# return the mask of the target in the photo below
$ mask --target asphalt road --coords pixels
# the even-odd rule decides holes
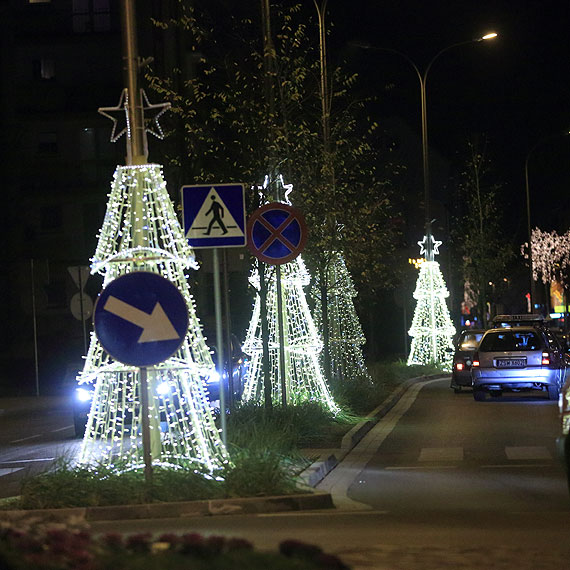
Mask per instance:
[[[93,532],[192,532],[238,536],[251,540],[259,548],[275,548],[281,540],[293,538],[316,544],[340,556],[356,570],[440,570],[444,569],[551,570],[570,570],[570,503],[565,474],[556,456],[554,442],[558,428],[556,403],[542,400],[516,399],[475,403],[470,393],[453,394],[446,379],[413,385],[387,415],[370,431],[345,459],[318,486],[332,493],[337,509],[321,511],[89,523]],[[31,423],[18,423],[21,441],[7,440],[4,428],[0,440],[0,469],[6,465],[7,452],[13,460],[46,458],[58,445],[70,448],[79,443],[66,430],[65,413],[38,415]],[[44,431],[40,437],[33,431],[41,426]],[[0,426],[8,418],[0,416]]]

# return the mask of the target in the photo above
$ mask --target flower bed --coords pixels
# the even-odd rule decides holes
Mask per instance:
[[[214,536],[206,537],[195,533],[179,535],[166,534],[154,539],[151,534],[139,534],[128,536],[109,534],[94,538],[89,532],[60,525],[48,527],[30,526],[26,528],[18,528],[5,524],[0,529],[0,569],[5,570],[27,570],[31,568],[46,570],[130,570],[238,570],[242,569],[259,570],[270,568],[274,570],[349,570],[347,566],[335,556],[325,554],[319,547],[292,540],[281,542],[278,552],[255,551],[251,543],[243,539]]]

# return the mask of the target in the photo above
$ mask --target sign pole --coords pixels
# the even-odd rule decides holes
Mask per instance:
[[[143,448],[144,470],[145,481],[147,485],[152,485],[152,461],[150,435],[149,412],[148,383],[148,371],[147,367],[139,367],[140,387],[141,392],[140,396],[142,408],[142,440]]]
[[[220,377],[219,384],[220,417],[221,437],[224,447],[226,444],[226,412],[225,391],[223,375],[224,369],[224,355],[223,346],[222,323],[221,298],[220,273],[218,248],[213,248],[213,263],[214,285],[214,297],[215,307],[216,329],[217,357],[217,366]],[[232,372],[228,370],[228,375]]]
[[[277,300],[278,323],[279,341],[279,362],[280,378],[282,402],[283,407],[287,406],[288,397],[286,384],[285,361],[284,338],[283,304],[282,297],[281,270],[280,264],[276,268]]]

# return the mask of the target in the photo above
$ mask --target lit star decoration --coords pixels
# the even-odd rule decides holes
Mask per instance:
[[[357,295],[351,276],[346,266],[343,255],[337,251],[328,265],[327,281],[330,285],[327,295],[328,303],[329,350],[333,377],[338,381],[352,381],[363,380],[371,382],[364,359],[362,348],[366,341],[354,304],[354,300]],[[314,298],[315,304],[314,315],[318,329],[322,332],[322,308],[317,279]]]
[[[421,265],[414,296],[417,302],[411,327],[409,333],[412,338],[411,349],[407,363],[409,365],[423,365],[433,363],[440,365],[444,370],[451,370],[453,351],[452,339],[455,332],[445,300],[449,295],[438,262],[427,260]],[[420,254],[426,253],[426,236],[423,241],[418,243],[421,248]],[[438,253],[440,242],[433,240],[433,254]]]
[[[299,256],[291,262],[281,265],[281,279],[284,332],[285,374],[287,403],[294,405],[314,400],[335,414],[339,410],[333,399],[321,368],[319,354],[322,349],[322,344],[308,305],[304,289],[310,281],[310,277],[302,258]],[[259,263],[254,268],[250,277],[250,282],[258,291],[260,287],[259,271],[264,271],[268,281],[267,304],[267,317],[269,328],[270,375],[272,390],[271,394],[273,403],[278,406],[282,402],[279,348],[277,284],[275,267]],[[243,348],[244,352],[250,356],[251,360],[245,380],[243,399],[262,403],[264,399],[264,380],[262,356],[261,307],[260,296],[256,295],[253,311]],[[290,193],[291,188],[284,185],[280,175],[277,182]]]
[[[195,304],[187,283],[187,270],[197,268],[192,250],[188,244],[176,215],[159,165],[148,165],[117,167],[108,201],[106,213],[91,267],[93,272],[104,275],[104,286],[121,275],[134,271],[150,271],[161,275],[177,286],[186,301],[190,320],[189,330],[179,350],[168,360],[148,369],[149,412],[152,464],[157,465],[190,466],[201,472],[212,474],[229,460],[215,424],[206,393],[205,378],[214,372],[215,368],[196,313]],[[118,463],[124,467],[140,467],[144,465],[141,440],[142,411],[138,368],[122,364],[112,359],[103,349],[93,333],[84,368],[78,377],[78,383],[94,385],[94,395],[80,454],[80,463],[89,464],[100,462],[110,465]]]
[[[110,138],[111,142],[116,142],[123,134],[127,134],[129,140],[131,137],[131,127],[128,114],[128,110],[130,103],[127,89],[123,89],[118,104],[113,107],[102,107],[98,109],[98,112],[112,121],[113,125],[111,136]],[[158,120],[171,106],[169,102],[155,104],[151,104],[147,96],[145,91],[141,89],[140,92],[143,111],[143,117],[145,128],[145,132],[149,132],[159,139],[163,139],[164,135],[163,131]]]
[[[439,246],[443,243],[440,241],[436,241],[431,234],[424,236],[422,241],[417,242],[420,247],[420,255],[424,255],[428,261],[433,261],[433,255],[439,255]],[[429,254],[430,250],[431,249],[432,259],[430,259],[424,254]],[[429,247],[431,241],[431,248]]]

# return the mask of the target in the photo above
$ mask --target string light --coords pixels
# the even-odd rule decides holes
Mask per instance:
[[[327,275],[327,282],[330,286],[327,292],[329,350],[332,374],[335,378],[350,381],[361,379],[371,381],[366,366],[362,350],[366,340],[354,304],[354,300],[357,295],[351,276],[346,266],[343,255],[337,251],[333,256],[328,266]],[[319,283],[317,278],[315,289],[316,293],[314,297],[315,304],[314,315],[318,329],[322,332],[323,328],[321,299],[319,293]]]
[[[215,369],[196,311],[195,303],[188,286],[185,271],[198,267],[177,218],[159,165],[117,166],[109,197],[106,213],[91,266],[92,272],[103,274],[105,286],[119,276],[134,271],[150,271],[160,274],[177,286],[187,303],[190,319],[189,330],[179,350],[165,362],[148,369],[149,414],[152,462],[157,465],[184,466],[193,465],[197,471],[213,473],[229,460],[215,424],[208,400],[204,381]],[[128,468],[144,466],[141,441],[142,414],[139,369],[115,361],[103,350],[96,336],[92,334],[85,365],[78,378],[80,384],[94,386],[93,400],[80,453],[80,463],[90,464],[100,462],[111,466],[119,462]]]
[[[411,349],[407,363],[409,365],[424,365],[432,363],[438,364],[446,371],[451,370],[453,354],[453,346],[452,339],[455,332],[445,300],[449,295],[438,262],[426,260],[421,264],[415,291],[413,295],[417,302],[411,327],[409,333],[412,338]],[[421,248],[421,254],[426,251],[426,240],[434,237],[430,236],[424,236],[423,242],[418,242]],[[439,253],[438,248],[441,242],[434,242],[433,254]]]
[[[281,265],[281,282],[284,331],[283,346],[285,357],[285,374],[287,403],[299,404],[309,401],[315,401],[334,413],[340,411],[333,399],[321,369],[320,356],[322,344],[308,305],[304,289],[309,283],[310,277],[300,255],[291,262]],[[269,353],[269,371],[271,382],[271,397],[274,404],[280,404],[282,400],[279,349],[277,282],[276,269],[272,266],[256,264],[250,276],[250,282],[259,292],[260,286],[259,271],[263,271],[268,287],[266,304],[269,333],[268,339]],[[262,356],[261,305],[259,295],[256,295],[251,319],[243,347],[244,352],[250,356],[251,360],[245,381],[243,399],[259,402],[264,402],[264,380]],[[277,181],[287,192],[287,200],[292,189],[292,185],[284,185],[282,177],[278,176]]]

